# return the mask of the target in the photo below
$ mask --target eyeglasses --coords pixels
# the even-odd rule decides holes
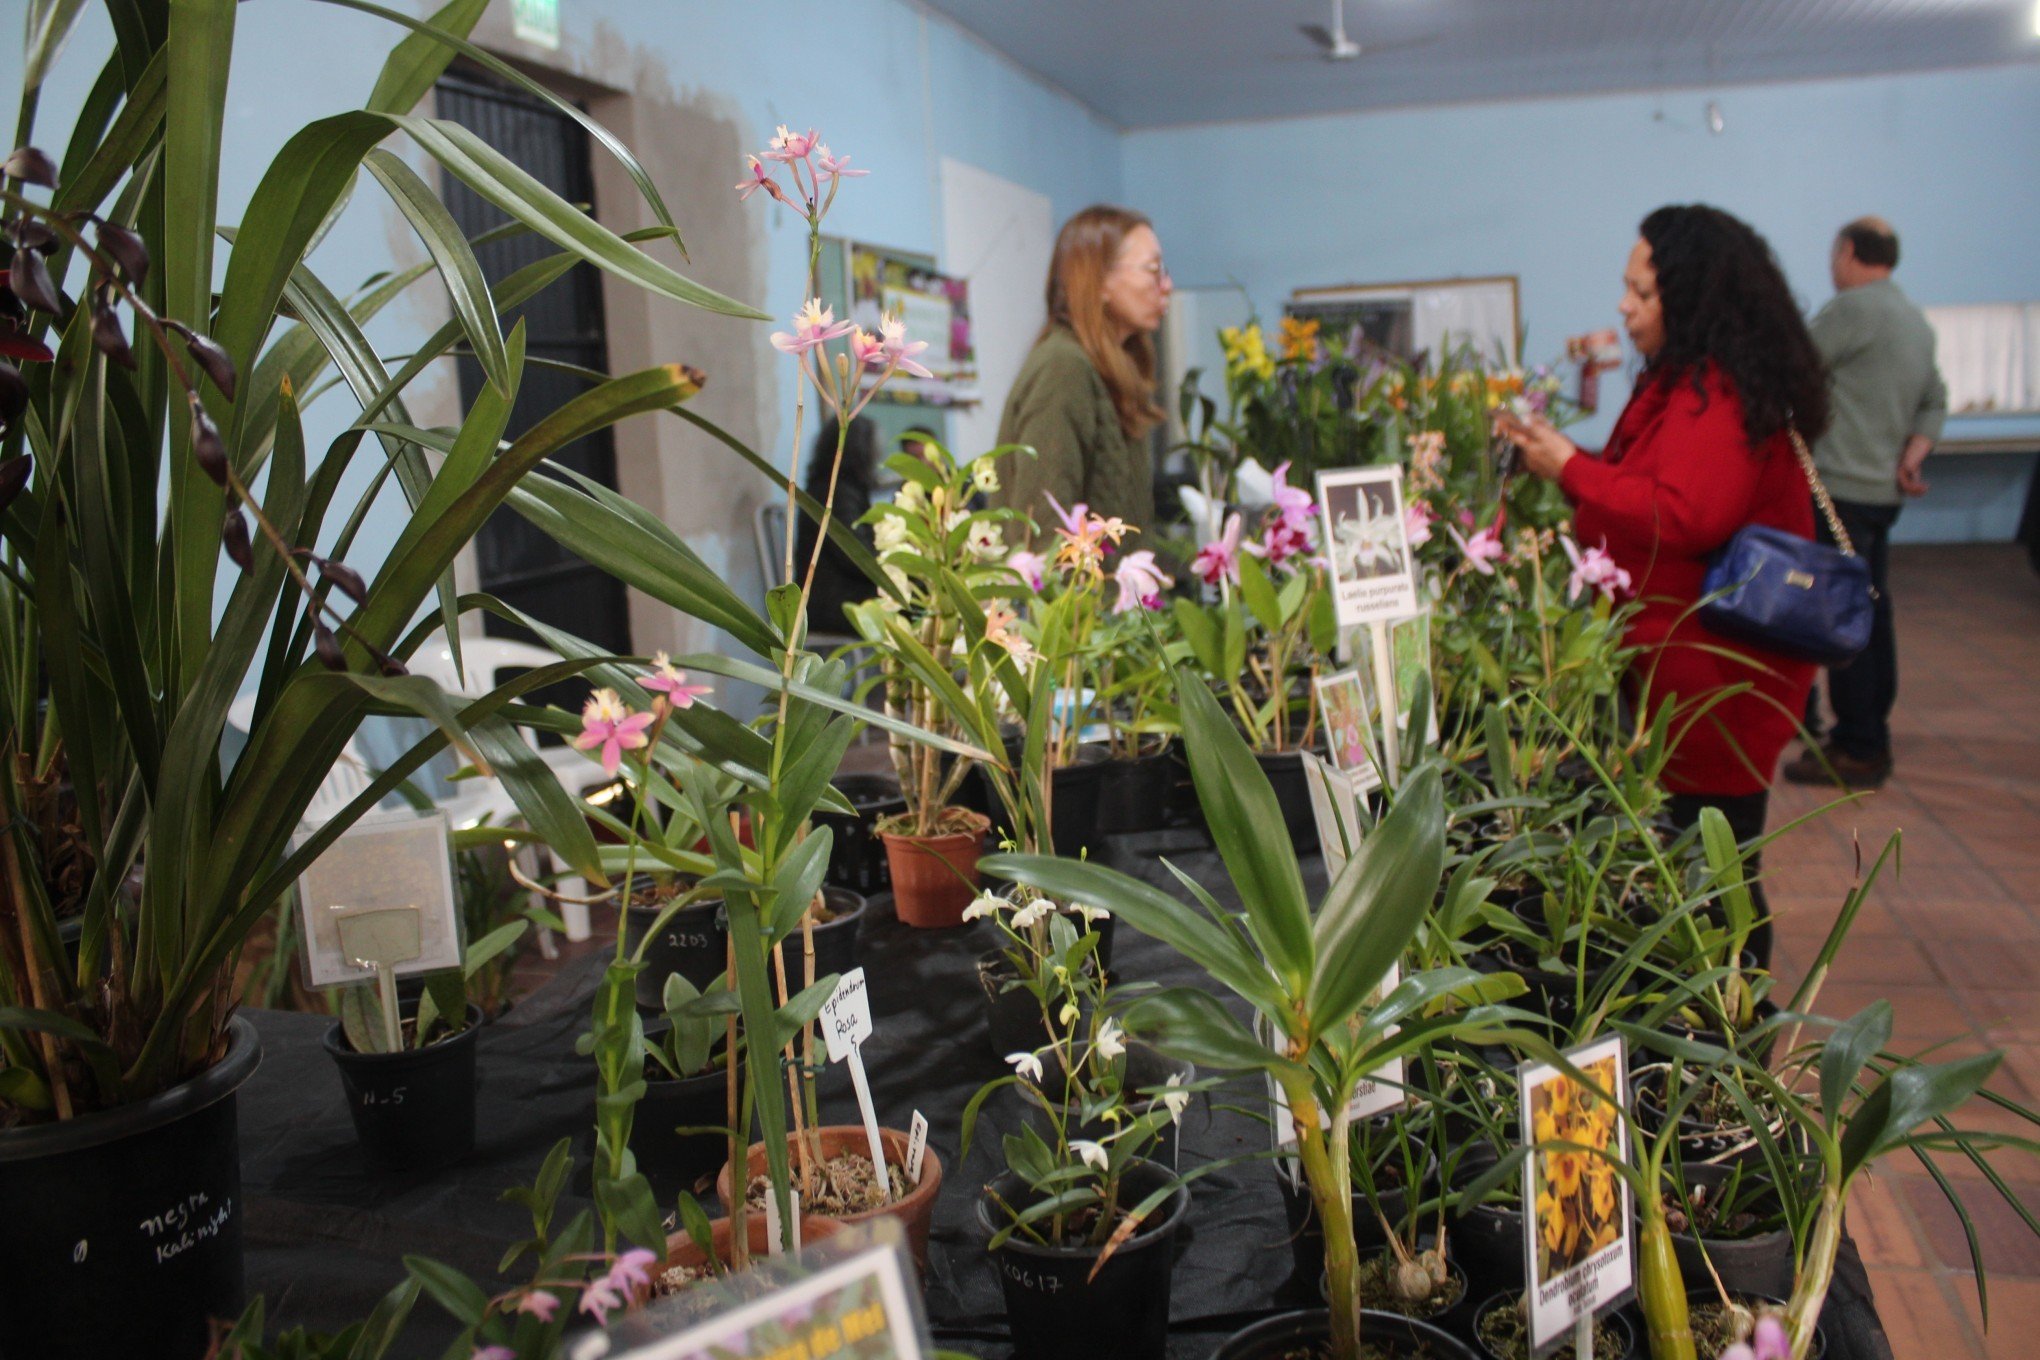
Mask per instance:
[[[1131,266],[1149,274],[1157,281],[1170,277],[1169,272],[1163,260],[1159,257],[1152,261]],[[1122,262],[1119,267],[1127,267],[1127,262]]]

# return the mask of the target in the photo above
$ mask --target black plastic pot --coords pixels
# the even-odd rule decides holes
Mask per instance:
[[[726,1133],[680,1133],[681,1128],[721,1127],[728,1122],[726,1070],[718,1057],[705,1072],[686,1078],[669,1078],[654,1060],[646,1062],[645,1091],[636,1108],[629,1141],[639,1170],[646,1174],[663,1203],[669,1202],[679,1190],[692,1190],[699,1180],[716,1172],[728,1158],[729,1143]]]
[[[481,1019],[479,1008],[469,1005],[466,1029],[423,1048],[390,1053],[357,1053],[347,1045],[341,1024],[336,1021],[324,1035],[325,1048],[339,1069],[344,1095],[361,1147],[371,1163],[390,1170],[430,1170],[456,1163],[471,1154],[475,1139],[477,1079],[475,1054]]]
[[[1578,1007],[1576,999],[1579,975],[1573,971],[1547,970],[1526,959],[1531,953],[1530,947],[1510,940],[1484,946],[1467,955],[1466,964],[1487,974],[1515,973],[1522,977],[1528,990],[1513,1003],[1525,1010],[1546,1016],[1561,1030],[1569,1029],[1577,1017]],[[1609,972],[1612,962],[1586,969],[1584,993],[1591,1000]]]
[[[859,929],[866,910],[866,900],[861,894],[847,889],[831,887],[823,890],[825,903],[832,916],[832,920],[814,927],[815,975],[817,979],[833,974],[840,975],[856,967],[856,945]],[[802,947],[802,933],[797,926],[784,943],[790,977],[804,977],[804,964],[800,959]]]
[[[1467,1273],[1473,1298],[1479,1301],[1498,1291],[1520,1291],[1524,1284],[1524,1228],[1520,1208],[1485,1202],[1449,1217],[1447,1231],[1453,1257]],[[1454,1166],[1455,1187],[1467,1185],[1493,1166],[1498,1156],[1485,1144],[1464,1151]]]
[[[708,901],[681,907],[644,947],[643,964],[635,982],[635,1001],[640,1010],[655,1013],[663,1011],[665,979],[675,972],[703,991],[725,971],[727,958],[727,932],[721,901]],[[626,948],[635,951],[663,908],[631,905],[625,913]]]
[[[1015,1356],[1021,1360],[1062,1360],[1075,1356],[1110,1356],[1117,1360],[1163,1360],[1166,1354],[1175,1238],[1189,1211],[1189,1192],[1180,1186],[1091,1277],[1100,1250],[1088,1247],[1046,1247],[1025,1241],[1017,1234],[989,1253],[1004,1289]],[[1164,1186],[1171,1177],[1160,1168],[1145,1162],[1131,1164],[1121,1181],[1121,1202],[1131,1205]],[[1009,1205],[1024,1209],[1031,1192],[1024,1181],[1009,1170],[993,1180],[987,1189]],[[985,1195],[975,1205],[979,1226],[989,1237],[1006,1221]]]
[[[1254,757],[1269,780],[1293,846],[1299,854],[1318,849],[1319,839],[1304,766],[1300,751],[1271,752],[1255,752]]]
[[[1099,779],[1096,830],[1101,834],[1134,834],[1159,830],[1168,823],[1182,767],[1172,750],[1166,749],[1129,758],[1107,760]]]
[[[1449,1254],[1446,1264],[1448,1276],[1458,1284],[1458,1294],[1451,1304],[1420,1320],[1460,1338],[1468,1335],[1475,1301],[1467,1273]],[[1391,1254],[1385,1246],[1377,1251],[1362,1251],[1360,1258],[1363,1270],[1371,1258],[1385,1258]],[[1320,1298],[1327,1297],[1329,1281],[1321,1281]],[[1434,1243],[1434,1239],[1426,1235],[1419,1245],[1428,1248]],[[1401,1315],[1399,1310],[1388,1308],[1367,1310]],[[1363,1294],[1363,1304],[1371,1301]]]
[[[1127,1113],[1135,1118],[1157,1108],[1158,1100],[1137,1093],[1161,1087],[1174,1075],[1183,1086],[1196,1080],[1195,1065],[1168,1057],[1145,1043],[1131,1042],[1127,1047],[1122,1087]],[[1151,1160],[1172,1170],[1180,1170],[1180,1121],[1169,1124],[1154,1145]],[[1101,1141],[1116,1131],[1117,1126],[1103,1121],[1084,1122],[1076,1108],[1064,1105],[1064,1117],[1071,1137]],[[1051,1093],[1065,1089],[1059,1056],[1051,1055],[1044,1060],[1046,1069],[1043,1090]]]
[[[1783,1297],[1753,1294],[1730,1285],[1727,1290],[1736,1302],[1753,1309],[1763,1305],[1782,1316],[1786,1306]],[[1696,1289],[1688,1293],[1689,1315],[1704,1307],[1718,1307],[1721,1302],[1720,1296],[1711,1289]],[[1817,1324],[1807,1352],[1807,1360],[1823,1360],[1826,1349],[1825,1331]]]
[[[1600,1316],[1598,1322],[1617,1337],[1617,1344],[1605,1351],[1599,1348],[1595,1349],[1594,1360],[1642,1360],[1645,1354],[1626,1310],[1618,1309]],[[1492,1360],[1527,1360],[1527,1356],[1501,1355],[1481,1339],[1479,1329],[1482,1320],[1499,1307],[1517,1305],[1521,1295],[1521,1290],[1509,1290],[1488,1297],[1473,1312],[1472,1335],[1477,1355],[1486,1355]],[[1547,1356],[1547,1360],[1559,1357],[1571,1360],[1574,1354],[1572,1343],[1568,1338]]]
[[[1092,744],[1078,747],[1076,762],[1055,769],[1051,776],[1051,837],[1055,854],[1065,858],[1078,858],[1085,850],[1097,848],[1099,833],[1098,822],[1104,776],[1111,763],[1108,751],[1103,746]]]
[[[1702,1237],[1693,1233],[1672,1234],[1672,1246],[1683,1277],[1688,1280],[1708,1280],[1707,1261],[1711,1263],[1723,1286],[1732,1293],[1763,1299],[1783,1299],[1791,1294],[1794,1283],[1793,1243],[1789,1229],[1784,1227],[1742,1238]],[[1682,1168],[1689,1187],[1706,1186],[1711,1194],[1719,1190],[1732,1175],[1726,1167],[1688,1164]],[[1769,1180],[1755,1165],[1744,1165],[1743,1176],[1746,1183],[1754,1176]]]
[[[818,810],[814,821],[832,828],[833,836],[829,864],[824,877],[825,883],[869,896],[889,891],[891,884],[889,868],[883,845],[874,834],[877,820],[907,810],[897,778],[884,774],[839,775],[833,783],[857,811],[854,816]]]
[[[118,1356],[196,1357],[206,1352],[210,1318],[237,1316],[244,1303],[243,1242],[236,1092],[260,1062],[260,1044],[252,1024],[238,1016],[229,1022],[227,1053],[212,1067],[156,1097],[113,1110],[0,1132],[0,1203],[5,1205],[5,1228],[0,1230],[0,1278],[8,1304],[0,1313],[0,1355],[28,1360],[97,1360]]]
[[[1330,1337],[1330,1315],[1326,1309],[1313,1309],[1270,1317],[1230,1336],[1214,1354],[1213,1360],[1284,1360],[1300,1352],[1317,1353],[1311,1348],[1323,1345]],[[1425,1357],[1429,1360],[1479,1360],[1479,1354],[1441,1328],[1394,1314],[1363,1310],[1360,1332],[1363,1344],[1395,1357]]]

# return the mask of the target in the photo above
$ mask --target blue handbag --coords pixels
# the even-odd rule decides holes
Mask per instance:
[[[1807,540],[1775,528],[1751,524],[1737,531],[1712,558],[1706,575],[1698,617],[1711,630],[1801,660],[1837,667],[1853,659],[1869,642],[1876,596],[1868,563],[1857,555],[1798,432],[1787,431],[1837,546]]]

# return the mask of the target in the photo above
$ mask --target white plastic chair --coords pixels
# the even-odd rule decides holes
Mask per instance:
[[[406,662],[411,672],[431,679],[450,694],[469,699],[481,698],[495,688],[500,670],[528,670],[558,663],[564,658],[547,648],[515,640],[462,634],[460,667],[442,633],[431,636]],[[501,821],[515,814],[515,805],[498,780],[462,781],[473,786],[439,801],[459,827],[484,819]],[[593,781],[598,767],[585,755],[569,746],[540,746],[532,729],[518,728],[519,733],[569,792],[577,794]]]
[[[368,789],[372,781],[365,761],[354,739],[350,738],[310,801],[302,821],[309,826],[322,826]],[[228,722],[243,735],[251,734],[257,698],[254,694],[244,694],[233,700],[228,709]]]

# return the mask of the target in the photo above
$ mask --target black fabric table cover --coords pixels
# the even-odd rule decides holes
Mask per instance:
[[[240,1094],[250,1294],[265,1294],[272,1325],[334,1330],[362,1317],[402,1278],[402,1257],[423,1254],[462,1269],[490,1292],[525,1283],[529,1276],[494,1274],[505,1245],[530,1234],[529,1213],[499,1197],[510,1186],[530,1183],[547,1151],[563,1136],[576,1143],[575,1191],[585,1196],[592,1143],[592,1062],[575,1054],[603,958],[581,960],[485,1030],[479,1038],[480,1093],[475,1152],[457,1167],[428,1174],[380,1173],[367,1165],[356,1143],[334,1064],[320,1047],[327,1016],[250,1011],[265,1046],[261,1067]],[[880,1121],[904,1131],[917,1109],[927,1116],[946,1177],[933,1222],[925,1302],[940,1345],[982,1356],[1006,1356],[1002,1290],[984,1252],[974,1208],[976,1190],[997,1172],[998,1137],[1022,1116],[1011,1091],[988,1102],[968,1158],[958,1163],[962,1108],[982,1083],[1009,1070],[990,1046],[974,964],[1000,937],[985,922],[945,933],[900,926],[882,897],[873,902],[860,931],[858,956],[868,975],[877,1029],[863,1050]],[[1199,1178],[1173,1284],[1170,1360],[1206,1360],[1223,1337],[1272,1310],[1297,1305],[1288,1232],[1272,1164],[1255,1160]],[[1192,1104],[1181,1136],[1184,1168],[1268,1147],[1269,1125],[1233,1107],[1264,1109],[1265,1092],[1256,1079],[1234,1083]],[[1856,1249],[1846,1243],[1824,1318],[1830,1360],[1891,1360]],[[1213,986],[1175,950],[1123,928],[1116,930],[1114,970],[1120,981]],[[459,1329],[425,1298],[393,1355],[436,1358]],[[1163,836],[1120,839],[1103,859],[1176,891],[1154,852],[1171,845]],[[1217,856],[1178,837],[1168,857],[1233,906]],[[822,1083],[825,1122],[858,1122],[849,1083],[840,1065]],[[1312,857],[1305,878],[1320,889],[1323,874]],[[568,1195],[561,1218],[586,1203]]]

